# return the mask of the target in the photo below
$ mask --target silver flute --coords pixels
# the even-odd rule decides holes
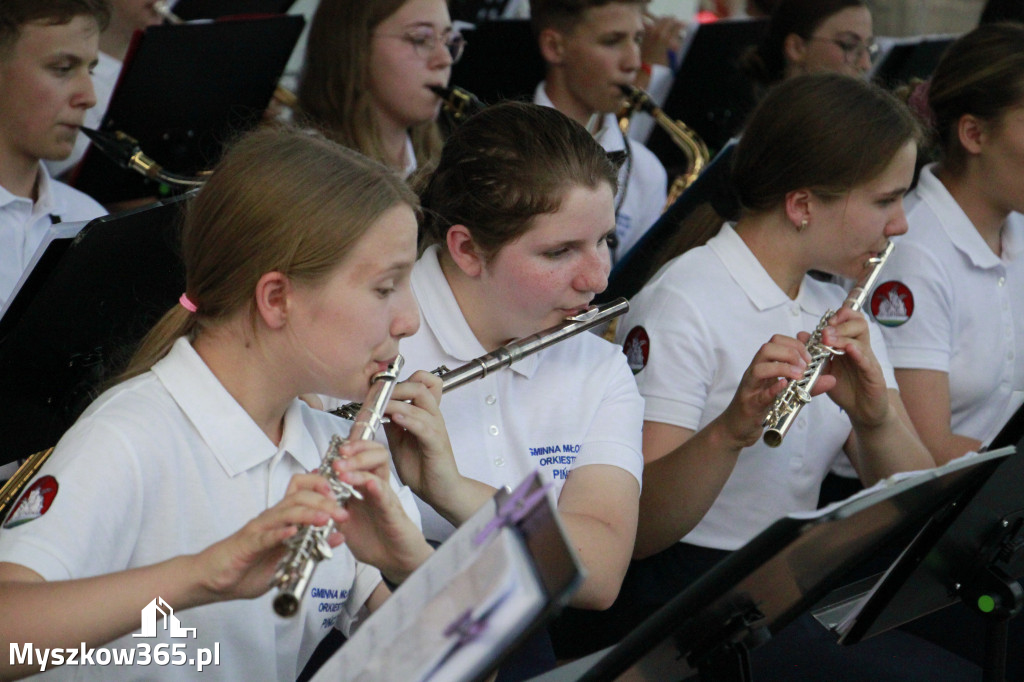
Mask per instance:
[[[442,378],[442,392],[447,391],[481,378],[494,371],[508,366],[525,357],[570,337],[609,321],[629,311],[629,304],[626,298],[617,298],[612,301],[589,308],[576,315],[566,317],[564,321],[552,327],[512,342],[454,369],[442,365],[430,372]],[[361,403],[346,403],[330,413],[351,420],[361,408]]]
[[[336,528],[333,520],[322,526],[303,525],[287,542],[289,550],[279,563],[270,585],[279,589],[273,601],[274,611],[282,616],[292,616],[297,612],[318,563],[333,556],[327,539]],[[361,408],[354,417],[348,438],[344,440],[337,435],[333,436],[317,472],[327,479],[338,502],[342,505],[350,498],[363,499],[362,495],[350,485],[336,478],[332,464],[340,459],[339,449],[347,442],[371,439],[384,420],[384,411],[396,384],[398,375],[404,363],[404,358],[399,354],[386,370],[375,375],[371,381],[371,387]]]
[[[828,359],[835,355],[841,355],[845,352],[823,344],[821,338],[830,318],[836,314],[836,310],[829,310],[821,318],[806,345],[806,349],[811,357],[811,361],[800,379],[790,381],[785,389],[778,395],[763,422],[766,429],[763,435],[763,442],[771,447],[778,447],[804,405],[811,401],[811,391],[819,378]],[[882,252],[865,263],[865,268],[871,268],[865,279],[851,290],[843,305],[855,311],[860,310],[894,247],[890,240]]]

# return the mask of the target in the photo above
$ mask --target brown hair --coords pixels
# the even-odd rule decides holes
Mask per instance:
[[[78,16],[86,16],[94,18],[101,32],[109,24],[111,13],[107,0],[1,0],[0,5],[0,58],[4,57],[20,36],[21,26],[30,23],[38,23],[50,25],[61,25],[69,23]]]
[[[780,0],[772,12],[765,35],[760,44],[747,50],[740,59],[741,70],[750,78],[762,86],[768,86],[783,80],[787,66],[784,47],[785,40],[790,34],[795,34],[806,40],[810,38],[820,25],[832,16],[847,8],[856,7],[866,7],[864,0]]]
[[[928,105],[934,115],[934,131],[944,167],[955,173],[962,171],[966,158],[966,153],[959,140],[957,129],[960,119],[968,113],[991,124],[998,125],[1006,111],[1024,102],[1024,26],[1012,23],[995,23],[983,25],[959,38],[947,48],[934,72],[927,90]]]
[[[450,225],[462,224],[470,229],[475,243],[489,259],[505,245],[528,231],[536,215],[556,212],[567,189],[577,186],[596,188],[603,182],[608,183],[614,193],[617,182],[617,169],[591,135],[579,124],[552,108],[517,102],[507,102],[486,108],[456,128],[444,146],[438,166],[421,193],[424,215],[421,232],[422,245],[444,244]]]
[[[300,114],[304,124],[318,128],[330,139],[380,161],[387,163],[368,93],[368,84],[370,45],[374,29],[403,6],[407,0],[321,0],[311,23],[306,50],[305,63],[297,94]],[[419,165],[424,165],[435,159],[441,148],[441,136],[436,122],[430,120],[409,130]]]
[[[146,371],[168,352],[175,339],[184,335],[194,338],[205,327],[215,325],[244,310],[253,315],[253,296],[258,279],[266,272],[279,271],[300,282],[315,284],[325,278],[339,265],[353,246],[386,210],[401,203],[416,207],[416,197],[399,177],[383,165],[311,133],[285,127],[264,127],[239,139],[226,152],[211,177],[188,206],[182,230],[182,256],[186,273],[186,294],[198,309],[192,314],[179,305],[169,310],[147,335],[121,378],[125,379]]]
[[[591,8],[616,3],[622,4],[647,5],[651,0],[530,0],[530,15],[531,25],[535,36],[539,36],[540,32],[546,29],[551,28],[563,33],[570,33],[582,20],[585,11]]]
[[[772,88],[753,113],[736,149],[731,178],[739,202],[745,212],[757,212],[775,208],[793,189],[808,188],[821,198],[838,197],[858,185],[875,177],[885,169],[897,152],[909,142],[919,142],[922,133],[916,119],[902,102],[878,86],[850,76],[828,73],[798,76],[787,80]]]

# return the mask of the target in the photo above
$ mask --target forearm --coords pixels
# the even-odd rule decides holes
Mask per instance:
[[[479,481],[459,475],[458,477],[447,483],[420,490],[414,490],[415,493],[455,527],[459,527],[494,496],[498,489]]]
[[[942,465],[967,453],[980,450],[982,442],[978,440],[950,432],[945,433],[928,433],[926,437],[922,438],[934,458],[936,465]]]
[[[643,490],[640,500],[640,517],[633,557],[639,559],[646,558],[671,546],[696,526],[718,496],[735,467],[742,444],[729,437],[716,419],[666,456],[645,464]]]
[[[863,483],[869,485],[898,472],[926,469],[935,467],[935,461],[928,449],[921,441],[909,420],[898,397],[890,397],[890,408],[884,420],[877,424],[866,425],[853,422],[852,447],[851,457]]]
[[[573,607],[594,610],[608,609],[616,599],[628,566],[633,544],[635,517],[632,524],[624,523],[617,527],[591,516],[564,512],[560,515],[570,539],[586,571],[586,577],[579,591],[574,594],[570,602]]]
[[[139,611],[158,595],[181,610],[215,601],[216,596],[197,579],[193,557],[182,556],[153,565],[90,578],[51,582],[14,580],[0,581],[0,641],[11,643],[31,643],[37,648],[79,648],[82,644],[97,647],[139,628]],[[39,671],[38,665],[9,668],[6,657],[0,664],[0,677],[19,676]],[[26,571],[23,567],[7,564],[5,568]],[[4,575],[10,577],[12,571],[4,569]]]

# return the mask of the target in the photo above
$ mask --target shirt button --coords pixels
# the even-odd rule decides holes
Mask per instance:
[[[999,287],[1003,287],[1005,283],[1006,279],[1005,277],[1000,277],[998,281],[998,285]]]
[[[796,424],[799,429],[804,429],[806,424],[805,419],[803,418],[799,418]]]
[[[497,398],[493,395],[488,395],[485,399],[485,403],[488,405],[494,405],[497,400]]]
[[[489,433],[493,436],[497,436],[499,433],[499,428],[495,425],[491,425],[488,429]]]
[[[796,317],[800,315],[800,311],[799,307],[792,307],[790,310],[792,316]]]
[[[505,462],[504,458],[499,456],[494,459],[494,463],[496,467],[500,467],[504,466]]]

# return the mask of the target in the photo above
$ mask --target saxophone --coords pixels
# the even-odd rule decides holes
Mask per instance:
[[[318,563],[333,556],[327,539],[335,529],[334,521],[329,521],[325,526],[301,526],[296,534],[287,540],[289,550],[279,563],[271,584],[279,590],[273,602],[274,611],[282,616],[291,616],[296,613]],[[371,386],[363,405],[355,416],[348,439],[342,440],[337,434],[332,438],[317,473],[327,479],[338,502],[343,505],[349,498],[364,499],[355,488],[335,478],[332,464],[340,458],[339,450],[346,442],[356,440],[371,440],[384,419],[384,410],[396,384],[398,375],[405,359],[399,354],[386,370],[375,375],[371,381]]]
[[[803,406],[811,401],[811,391],[822,373],[826,361],[834,355],[841,355],[845,352],[828,346],[821,342],[821,336],[831,317],[836,314],[836,310],[829,310],[821,318],[806,345],[806,349],[811,357],[811,362],[800,379],[790,381],[785,389],[778,395],[763,422],[766,429],[763,435],[763,442],[771,447],[778,447]],[[890,240],[881,254],[868,260],[865,266],[872,268],[862,283],[852,289],[843,304],[856,312],[860,310],[869,292],[873,287],[886,261],[895,246]]]
[[[484,377],[489,373],[508,366],[521,359],[572,336],[611,320],[628,311],[630,303],[624,298],[619,298],[597,306],[593,306],[576,315],[566,317],[564,321],[550,328],[511,342],[489,353],[474,359],[452,370],[443,365],[430,372],[442,379],[442,392],[455,388]],[[333,415],[352,420],[362,406],[358,403],[348,403],[330,411]]]

